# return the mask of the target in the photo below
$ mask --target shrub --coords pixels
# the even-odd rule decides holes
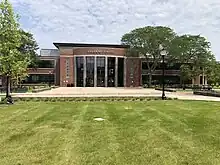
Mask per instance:
[[[197,90],[198,91],[194,91],[193,94],[197,95],[210,96],[216,97],[220,97],[220,92],[212,90],[211,91],[207,91]]]
[[[51,90],[51,87],[46,87],[44,88],[34,89],[33,88],[32,93],[36,93],[41,92],[48,90]]]
[[[35,102],[70,102],[107,102],[124,101],[124,102],[131,101],[146,101],[157,100],[161,100],[161,97],[13,97],[13,99],[15,102],[20,101],[25,101],[30,102],[28,101]],[[168,98],[166,100],[175,100],[178,98]],[[7,103],[2,101],[1,101],[0,103]]]

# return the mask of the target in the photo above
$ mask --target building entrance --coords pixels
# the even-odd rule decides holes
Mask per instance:
[[[117,86],[123,87],[124,85],[124,58],[120,57],[97,56],[96,56],[79,56],[75,57],[76,64],[74,68],[75,70],[75,81],[76,87],[119,87]]]

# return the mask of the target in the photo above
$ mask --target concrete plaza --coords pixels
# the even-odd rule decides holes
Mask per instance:
[[[123,97],[130,96],[139,97],[156,96],[160,96],[162,95],[162,91],[154,90],[155,89],[139,88],[115,88],[95,87],[89,87],[83,88],[80,87],[76,88],[64,87],[60,87],[47,91],[45,91],[37,93],[29,93],[17,94],[13,94],[13,96],[18,97],[114,97],[125,96]],[[193,93],[189,91],[190,92],[165,92],[166,96],[170,98],[177,98],[183,100],[199,100],[216,101],[220,101],[220,98],[216,97],[193,95]]]

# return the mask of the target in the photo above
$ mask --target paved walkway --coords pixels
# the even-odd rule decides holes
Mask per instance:
[[[143,88],[145,89],[139,88],[107,88],[99,87],[93,88],[95,87],[88,88],[90,87],[84,88],[75,88],[65,87],[61,87],[59,88],[53,89],[49,91],[45,91],[37,93],[29,93],[17,94],[13,94],[13,96],[22,97],[114,97],[133,96],[137,97],[156,96],[161,96],[162,92],[157,90]],[[220,98],[216,97],[193,95],[192,92],[165,92],[167,97],[174,98],[176,98],[184,100],[199,100],[216,101],[220,101]]]

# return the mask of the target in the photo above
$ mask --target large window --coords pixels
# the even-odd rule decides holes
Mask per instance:
[[[165,75],[164,79],[165,81],[165,85],[168,86],[178,84],[180,83],[180,77],[178,76],[171,76]],[[162,80],[163,76],[161,75],[152,75],[152,85],[162,85],[163,81],[162,83],[163,78]],[[142,75],[142,84],[145,85],[149,84],[149,75]]]
[[[117,86],[122,87],[124,86],[124,58],[118,58],[117,74],[115,69],[116,67],[116,57],[112,57],[100,56],[96,57],[92,56],[82,56],[80,57],[76,57],[76,64],[75,69],[76,75],[76,86],[79,87],[84,87],[82,86],[91,87],[95,87],[93,86],[101,87],[105,87],[106,85],[109,87],[113,87]],[[117,85],[115,79],[117,79]]]
[[[165,69],[168,70],[179,70],[180,69],[180,65],[182,64],[178,63],[165,63]],[[162,70],[163,68],[163,63],[158,63],[155,69],[156,70]],[[142,62],[142,70],[148,70],[147,63],[148,62]],[[150,68],[153,64],[154,63],[149,63]]]
[[[22,82],[28,84],[32,84],[47,83],[54,84],[55,80],[55,78],[54,74],[32,74],[30,75],[26,78],[27,79]]]
[[[124,58],[118,58],[118,87],[123,87],[124,85]]]
[[[77,80],[76,84],[77,82],[76,86],[79,87],[83,87],[83,79],[84,65],[84,61],[83,57],[76,57],[76,74]]]
[[[114,87],[115,85],[115,58],[113,57],[108,57],[108,87]]]
[[[142,62],[142,70],[147,70],[148,69],[147,64],[147,62]]]
[[[86,57],[86,86],[89,87],[94,87],[94,57]]]
[[[42,68],[54,68],[55,64],[55,60],[38,60],[35,65],[32,64],[27,67],[30,68],[35,68],[33,67]]]
[[[105,85],[105,57],[97,57],[97,86],[100,87],[104,87]]]

